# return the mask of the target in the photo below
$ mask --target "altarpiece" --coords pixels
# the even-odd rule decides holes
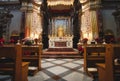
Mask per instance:
[[[52,24],[49,26],[49,48],[64,48],[62,47],[67,48],[72,48],[73,46],[73,45],[72,42],[73,44],[72,38],[73,40],[72,30],[73,30],[70,24],[71,23],[71,19],[68,17],[53,17],[51,21],[48,21]]]

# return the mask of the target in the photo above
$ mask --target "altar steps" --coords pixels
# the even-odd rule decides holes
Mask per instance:
[[[54,49],[50,50],[52,49],[45,49],[47,50],[43,50],[42,58],[69,58],[67,59],[71,58],[75,59],[76,58],[83,58],[83,56],[79,54],[78,50],[74,49],[70,50],[71,49],[67,50],[62,49],[56,50],[52,50]]]
[[[54,55],[48,54],[44,54],[43,53],[42,58],[63,58],[74,59],[79,58],[79,59],[84,57],[80,55],[74,55],[62,54],[52,54]]]
[[[50,48],[45,51],[52,52],[78,52],[78,51],[72,48]]]

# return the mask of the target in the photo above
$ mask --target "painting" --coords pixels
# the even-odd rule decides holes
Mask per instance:
[[[70,23],[69,25],[70,21],[69,19],[71,18],[67,17],[54,17],[52,20],[52,34],[56,35],[57,37],[58,29],[62,28],[64,32],[64,34],[68,34],[68,33],[70,30],[69,26],[70,28]]]
[[[67,21],[67,19],[56,19],[55,22],[55,33],[57,34],[59,29],[61,29],[59,28],[63,29],[63,32],[66,32],[67,23],[66,25]]]

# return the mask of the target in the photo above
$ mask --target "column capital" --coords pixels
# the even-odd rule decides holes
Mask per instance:
[[[32,13],[33,12],[33,8],[31,7],[29,8],[27,8],[27,13]]]
[[[101,0],[91,0],[89,1],[90,5],[90,10],[98,10],[101,6]]]
[[[43,17],[43,14],[41,12],[36,14],[38,14],[38,16]]]
[[[80,3],[83,4],[89,1],[87,0],[79,0]]]
[[[19,9],[23,12],[26,12],[27,10],[27,2],[22,2],[22,7]]]
[[[85,12],[87,10],[98,10],[101,6],[101,0],[84,0],[86,1],[82,0],[85,1],[81,3],[82,5],[82,12]],[[81,2],[81,1],[80,0],[80,2]]]

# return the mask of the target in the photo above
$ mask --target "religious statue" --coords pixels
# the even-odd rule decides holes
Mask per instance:
[[[57,33],[58,37],[63,37],[64,35],[64,31],[63,27],[58,27],[58,29]]]

